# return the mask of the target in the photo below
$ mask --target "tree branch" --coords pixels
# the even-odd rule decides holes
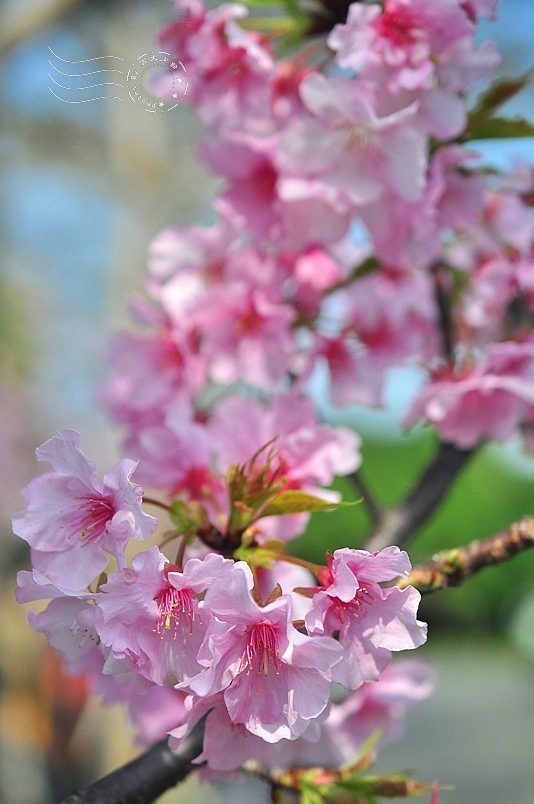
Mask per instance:
[[[454,351],[453,326],[450,292],[450,276],[446,272],[446,267],[438,262],[430,269],[434,279],[434,292],[438,316],[439,328],[441,335],[442,347],[443,355],[448,362],[452,362]]]
[[[526,550],[534,547],[534,517],[526,517],[513,524],[505,531],[484,540],[472,542],[467,547],[444,551],[429,561],[414,567],[408,579],[403,579],[397,584],[402,588],[412,584],[423,594],[451,587],[458,586],[486,567],[490,567],[508,560]]]
[[[85,788],[62,799],[58,804],[139,804],[148,804],[154,801],[167,790],[185,779],[194,770],[201,766],[191,762],[202,752],[205,717],[194,728],[177,751],[170,750],[166,739],[157,743],[134,760]]]
[[[357,491],[362,495],[363,501],[368,511],[372,521],[374,523],[378,522],[384,514],[384,510],[376,500],[363,480],[359,472],[355,472],[349,476],[349,477]]]
[[[426,521],[442,501],[449,488],[472,455],[475,450],[463,450],[450,443],[441,443],[435,458],[422,474],[416,484],[403,503],[398,508],[384,512],[377,523],[366,545],[366,549],[372,552],[393,544],[401,546],[408,542],[418,527]]]

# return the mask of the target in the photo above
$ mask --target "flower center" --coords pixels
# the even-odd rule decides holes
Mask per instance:
[[[334,130],[343,131],[346,133],[345,149],[350,150],[356,149],[362,151],[371,151],[373,147],[374,141],[373,131],[364,123],[351,123],[345,120],[337,120],[333,126]]]
[[[157,593],[154,598],[157,604],[159,613],[158,619],[154,631],[159,634],[163,638],[166,631],[172,630],[175,638],[183,615],[189,620],[189,633],[192,637],[192,630],[195,617],[193,606],[193,599],[190,589],[185,589],[179,590],[169,584]]]
[[[115,508],[111,499],[101,496],[86,495],[74,499],[78,504],[69,510],[68,528],[71,532],[69,538],[75,535],[79,535],[84,543],[88,543],[97,539],[103,535],[106,529],[107,523],[111,520],[115,513]]]
[[[270,623],[261,623],[253,627],[248,635],[248,639],[247,644],[241,659],[240,672],[246,671],[247,675],[252,671],[257,670],[258,675],[268,676],[269,666],[271,662],[278,675],[281,663],[279,657],[279,652],[277,648],[277,641],[275,627]]]
[[[399,48],[406,48],[413,44],[415,36],[416,21],[413,14],[407,9],[397,9],[393,10],[386,10],[381,16],[378,22],[378,34],[389,41],[395,46]]]
[[[353,617],[358,617],[366,606],[373,604],[373,598],[372,594],[367,588],[362,586],[358,589],[354,598],[350,601],[346,602],[342,601],[338,598],[332,598],[332,609],[334,614],[339,621],[341,625],[345,625],[347,614]]]
[[[236,331],[239,336],[243,336],[252,335],[262,328],[264,319],[260,313],[259,313],[251,300],[245,309],[237,316],[235,324]]]

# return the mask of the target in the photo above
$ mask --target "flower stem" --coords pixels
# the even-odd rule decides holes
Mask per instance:
[[[142,501],[147,504],[153,505],[159,507],[168,512],[170,512],[171,509],[169,505],[158,500],[150,497],[144,496]]]
[[[277,561],[284,561],[307,569],[316,576],[324,567],[294,556],[267,549],[261,551],[270,558]]]

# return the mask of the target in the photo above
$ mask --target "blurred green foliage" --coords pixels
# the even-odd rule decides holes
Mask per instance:
[[[7,369],[12,377],[22,378],[28,366],[28,350],[27,321],[20,311],[25,309],[24,302],[18,289],[8,282],[0,275],[0,373],[4,374]]]

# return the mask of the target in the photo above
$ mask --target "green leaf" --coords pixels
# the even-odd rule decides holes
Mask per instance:
[[[361,501],[350,501],[332,502],[299,490],[289,490],[280,492],[271,500],[267,504],[261,511],[261,517],[267,516],[331,510],[354,505]]]
[[[271,31],[292,33],[295,28],[294,23],[286,17],[276,16],[260,16],[252,18],[248,18],[240,22],[241,26],[247,30]],[[249,2],[263,4],[263,0],[246,0]]]
[[[352,278],[357,279],[364,276],[377,270],[381,267],[378,259],[374,256],[370,256],[357,266],[356,266],[351,275]]]
[[[301,9],[297,0],[256,0],[244,0],[245,4],[252,7],[259,7],[273,11],[266,17],[257,17],[251,16],[239,21],[240,26],[248,30],[265,30],[277,32],[279,45],[283,50],[289,50],[299,45],[309,26],[309,16]],[[285,15],[280,15],[280,6]]]
[[[178,499],[172,501],[170,505],[169,517],[180,533],[184,534],[190,531],[197,531],[209,526],[209,518],[205,509],[200,503],[193,501],[187,504]]]
[[[469,126],[468,130],[471,131],[492,115],[495,110],[509,99],[513,97],[526,85],[533,75],[534,69],[532,68],[525,73],[516,77],[503,77],[493,82],[479,97],[475,106],[469,114]]]
[[[301,794],[300,798],[301,804],[324,804],[324,798],[316,789],[306,787],[301,790]]]
[[[244,5],[255,7],[261,7],[261,6],[265,7],[276,8],[276,4],[271,0],[243,0]],[[248,18],[251,22],[255,22],[255,18],[253,17]]]
[[[188,515],[186,506],[184,502],[180,500],[173,500],[170,505],[169,517],[174,525],[182,532],[188,529],[191,523]]]
[[[534,124],[522,118],[507,119],[507,118],[494,117],[484,121],[473,130],[469,131],[469,140],[476,140],[506,138],[534,137]]]

